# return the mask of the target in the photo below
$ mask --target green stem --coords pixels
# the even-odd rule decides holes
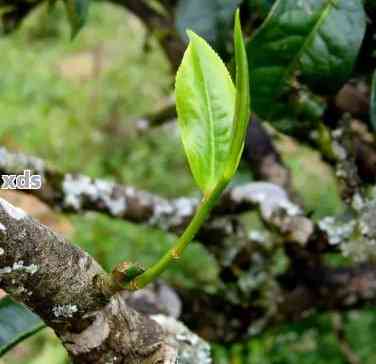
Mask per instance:
[[[195,236],[209,215],[212,209],[218,200],[221,194],[227,185],[229,181],[228,179],[222,178],[213,190],[209,194],[204,195],[190,223],[171,249],[155,264],[149,268],[143,273],[130,282],[126,287],[129,290],[137,290],[142,288],[153,281],[162,273],[163,273],[172,261],[179,259],[185,249]]]

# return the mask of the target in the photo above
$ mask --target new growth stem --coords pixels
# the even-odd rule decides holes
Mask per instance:
[[[127,285],[125,289],[132,290],[137,290],[142,288],[157,278],[160,274],[164,272],[171,262],[180,258],[183,252],[188,245],[194,238],[200,228],[208,217],[211,211],[229,182],[226,178],[222,178],[211,192],[204,195],[190,223],[171,249],[156,263],[145,271],[145,272],[138,276]]]

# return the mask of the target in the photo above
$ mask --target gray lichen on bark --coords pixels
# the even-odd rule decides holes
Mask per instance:
[[[110,181],[95,179],[83,175],[63,174],[45,165],[42,191],[29,191],[49,205],[68,211],[80,212],[87,211],[96,211],[137,223],[142,223],[174,233],[180,233],[189,222],[193,215],[199,201],[196,197],[182,197],[174,199],[168,199],[125,185],[120,185]],[[197,238],[212,236],[230,237],[234,234],[230,221],[221,219],[218,225],[215,220],[219,217],[253,209],[258,209],[266,223],[294,241],[304,245],[313,231],[313,223],[304,216],[299,206],[290,201],[289,196],[280,186],[270,183],[255,182],[228,189],[214,209],[212,217],[202,228],[198,234]],[[0,172],[7,173],[14,173],[15,168],[31,168],[34,173],[38,171],[37,166],[32,167],[28,161],[38,159],[34,157],[24,156],[20,153],[15,153],[3,148],[0,157]],[[14,166],[13,160],[17,160],[17,167]]]
[[[62,189],[64,193],[64,205],[75,210],[80,210],[83,206],[85,199],[87,199],[89,203],[96,203],[101,204],[114,216],[122,216],[125,212],[127,208],[127,201],[124,193],[117,191],[116,185],[110,181],[98,180],[93,180],[86,176],[78,175],[74,176],[69,174],[65,176],[65,177],[62,183]]]
[[[212,363],[210,351],[210,346],[203,340],[195,334],[194,334],[185,326],[174,318],[161,315],[155,315],[150,317],[159,324],[167,334],[169,344],[177,349],[177,364],[191,364],[195,363],[200,364],[210,364]]]
[[[0,170],[10,170],[14,174],[19,173],[23,173],[27,169],[39,174],[42,176],[44,175],[45,165],[44,161],[36,157],[27,155],[22,153],[12,152],[8,151],[6,148],[2,147],[0,149]]]
[[[295,204],[291,202],[286,192],[281,187],[271,183],[261,182],[257,182],[235,187],[230,191],[231,197],[237,204],[242,204],[246,203],[255,205],[259,208],[261,217],[266,224],[275,228],[290,241],[304,245],[310,238],[314,230],[314,225],[309,219],[305,217],[301,208]]]

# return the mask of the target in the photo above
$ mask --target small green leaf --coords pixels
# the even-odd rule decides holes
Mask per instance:
[[[81,29],[85,23],[88,15],[90,0],[64,0],[69,21],[71,28],[71,38],[73,39],[78,33]]]
[[[183,145],[194,177],[201,190],[205,193],[213,189],[219,180],[223,176],[224,170],[229,154],[235,105],[235,87],[225,65],[212,48],[200,37],[189,30],[190,42],[176,76],[176,99],[178,118]]]
[[[247,46],[249,66],[252,71],[251,88],[253,110],[261,117],[272,120],[288,115],[291,108],[289,104],[289,96],[294,78],[298,78],[316,91],[322,93],[333,92],[345,82],[349,76],[359,51],[365,31],[366,19],[362,1],[358,0],[277,0],[269,15]]]
[[[4,355],[8,351],[21,341],[37,332],[45,326],[41,319],[25,307],[15,302],[8,296],[0,300],[0,356]]]
[[[373,128],[373,129],[376,133],[376,70],[373,75],[372,84],[371,94],[370,107],[370,116],[371,124]]]
[[[237,10],[235,18],[234,37],[235,58],[236,72],[236,92],[235,113],[233,123],[233,128],[230,151],[226,173],[226,178],[230,179],[236,171],[243,151],[245,138],[250,115],[250,101],[249,78],[247,55],[244,42],[241,28],[239,10]]]

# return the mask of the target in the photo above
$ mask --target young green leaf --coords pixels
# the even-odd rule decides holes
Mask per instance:
[[[341,86],[351,72],[355,60],[357,56],[365,33],[366,19],[362,0],[277,0],[267,18],[247,46],[249,65],[252,72],[251,89],[253,110],[260,116],[267,119],[275,120],[289,114],[291,107],[288,102],[292,79],[297,76],[315,90],[324,93],[331,92]]]
[[[176,80],[176,95],[178,118],[181,129],[183,143],[195,178],[204,193],[193,217],[189,224],[170,250],[166,253],[152,266],[144,272],[132,270],[131,274],[133,278],[125,287],[130,290],[134,290],[142,288],[161,274],[173,260],[179,258],[188,245],[192,241],[229,182],[236,170],[244,143],[245,133],[249,116],[249,84],[247,58],[242,36],[238,11],[236,15],[234,36],[236,57],[237,85],[236,104],[235,108],[235,89],[231,78],[225,66],[216,54],[205,41],[193,32],[188,33],[191,40],[178,72]],[[121,264],[119,281],[116,268],[111,277],[115,287],[124,284],[123,274],[124,268]],[[128,264],[125,262],[125,271],[128,271]]]
[[[78,33],[81,29],[85,23],[88,15],[90,0],[64,0],[69,21],[71,28],[71,38],[73,39]]]
[[[190,42],[176,76],[176,99],[178,118],[183,145],[194,177],[201,190],[206,193],[212,190],[223,175],[230,149],[235,103],[235,87],[224,63],[206,41],[194,33],[189,31]]]
[[[250,115],[250,100],[249,79],[247,55],[242,34],[239,11],[238,9],[235,16],[234,39],[235,56],[236,74],[236,94],[235,113],[233,123],[233,128],[228,163],[226,169],[226,178],[230,179],[235,173],[239,163],[244,146],[244,142]]]
[[[41,319],[23,306],[15,302],[10,297],[6,297],[0,300],[0,357],[3,355],[18,343],[24,339],[32,335],[44,327],[46,326]]]

